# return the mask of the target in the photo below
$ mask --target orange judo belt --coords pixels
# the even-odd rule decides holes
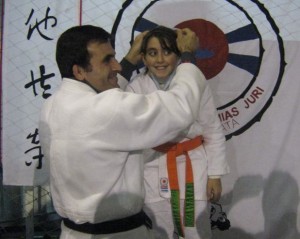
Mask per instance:
[[[189,227],[193,227],[195,223],[194,187],[194,183],[192,167],[191,160],[189,156],[188,152],[198,147],[202,144],[202,136],[195,137],[196,138],[179,143],[166,143],[156,147],[152,149],[163,153],[167,153],[167,168],[168,174],[171,193],[171,199],[172,211],[174,223],[179,235],[182,237],[184,237],[183,223],[180,214],[180,192],[178,178],[176,157],[182,155],[186,155],[186,182],[184,212],[184,226]]]

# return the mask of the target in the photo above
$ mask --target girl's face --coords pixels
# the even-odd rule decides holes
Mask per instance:
[[[162,47],[159,41],[156,37],[151,37],[153,38],[150,38],[147,45],[146,52],[143,56],[143,61],[149,72],[154,75],[155,78],[160,81],[167,80],[177,66],[179,58],[175,53],[163,48]]]

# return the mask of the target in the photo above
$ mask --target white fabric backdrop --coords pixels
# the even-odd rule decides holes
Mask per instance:
[[[198,31],[201,44],[197,57],[200,68],[207,74],[209,83],[214,91],[219,113],[227,139],[227,155],[231,168],[231,174],[223,178],[224,192],[221,202],[231,222],[231,228],[227,231],[214,230],[214,238],[234,238],[253,239],[272,238],[293,239],[300,238],[299,206],[300,162],[299,158],[300,112],[298,101],[300,92],[300,43],[300,0],[265,0],[257,1],[241,0],[235,1],[227,0],[166,0],[156,1],[142,0],[130,1],[114,0],[108,1],[84,0],[47,1],[29,0],[5,0],[4,17],[2,76],[2,159],[5,185],[39,185],[46,181],[47,170],[46,163],[41,156],[38,139],[36,132],[39,110],[44,99],[53,92],[60,81],[60,75],[55,63],[55,46],[58,36],[69,27],[80,24],[92,24],[101,26],[110,32],[123,3],[128,3],[119,24],[115,25],[117,57],[120,61],[128,49],[131,38],[144,28],[160,24],[174,27],[180,23],[187,24],[186,20],[193,20],[192,24]],[[222,52],[225,46],[229,52]],[[213,34],[208,30],[216,30]]]

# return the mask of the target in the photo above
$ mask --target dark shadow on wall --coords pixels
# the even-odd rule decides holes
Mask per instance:
[[[296,239],[300,238],[300,234],[297,228],[297,212],[299,201],[299,189],[296,180],[287,173],[285,172],[275,171],[264,181],[261,176],[246,176],[239,179],[234,186],[233,191],[223,196],[222,203],[228,215],[233,206],[243,199],[257,196],[262,190],[263,194],[262,203],[262,210],[264,217],[264,231],[256,234],[251,234],[239,228],[235,228],[233,224],[228,231],[223,231],[213,230],[213,239],[292,239]]]

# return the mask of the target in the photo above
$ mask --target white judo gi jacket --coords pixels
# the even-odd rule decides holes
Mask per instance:
[[[45,101],[41,112],[39,128],[40,140],[46,161],[50,163],[50,185],[54,206],[59,215],[78,223],[90,222],[95,223],[127,217],[141,211],[144,201],[144,185],[143,181],[144,163],[141,150],[164,143],[182,134],[185,128],[189,127],[199,113],[201,95],[203,94],[204,82],[199,79],[201,72],[192,64],[186,63],[180,65],[168,92],[157,91],[149,95],[134,94],[123,91],[117,88],[108,90],[98,94],[86,84],[72,79],[64,78],[61,85],[54,94]]]
[[[185,138],[180,142],[192,139],[200,135],[203,137],[203,144],[195,149],[189,152],[192,165],[194,178],[195,200],[207,200],[206,189],[208,176],[221,176],[229,173],[229,167],[226,159],[225,146],[225,139],[220,121],[218,117],[211,90],[206,81],[204,75],[201,74],[199,81],[205,81],[204,91],[201,97],[199,109],[197,117],[190,128]],[[146,159],[156,159],[145,164],[145,185],[146,193],[145,202],[149,203],[161,201],[165,198],[170,198],[170,189],[166,182],[168,177],[166,159],[166,154],[157,152],[152,150],[144,151]],[[126,91],[145,94],[157,91],[159,87],[157,83],[148,74],[140,73],[126,86]],[[185,198],[185,155],[177,157],[178,176],[179,178],[180,196],[181,200]],[[174,79],[173,77],[171,84]]]

